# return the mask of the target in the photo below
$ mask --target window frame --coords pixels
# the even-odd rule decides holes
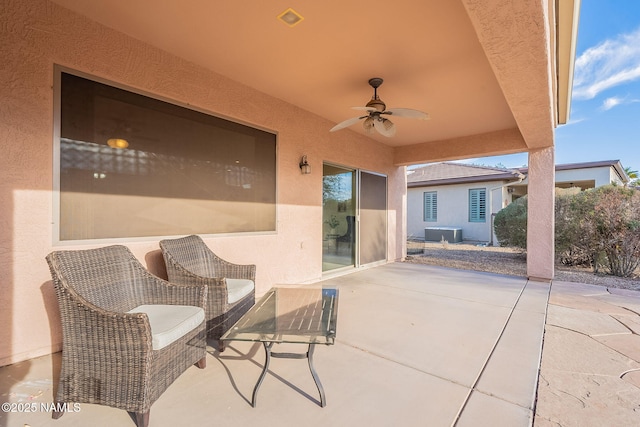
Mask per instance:
[[[424,191],[423,194],[423,222],[438,222],[438,191]]]
[[[53,141],[53,195],[52,242],[54,246],[64,245],[114,243],[157,240],[162,238],[185,234],[178,231],[165,234],[124,235],[109,237],[65,238],[61,232],[62,221],[61,180],[62,161],[61,157],[62,125],[62,74],[67,74],[121,90],[190,111],[241,126],[264,132],[273,136],[273,161],[272,165],[273,177],[273,192],[272,203],[273,225],[267,228],[242,231],[206,232],[196,233],[203,236],[250,235],[261,235],[278,234],[278,167],[279,135],[276,131],[249,123],[214,114],[209,111],[151,93],[133,88],[110,80],[105,79],[56,64],[54,64],[54,99],[53,112],[54,116]]]
[[[469,207],[468,208],[468,218],[469,222],[476,223],[486,223],[487,203],[487,193],[486,188],[475,188],[469,189],[468,198]]]

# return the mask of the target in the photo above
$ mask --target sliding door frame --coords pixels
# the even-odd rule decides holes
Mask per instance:
[[[355,217],[353,233],[355,234],[354,241],[354,264],[330,270],[323,270],[323,274],[330,274],[358,268],[365,266],[370,266],[387,263],[388,259],[388,247],[389,243],[388,228],[388,176],[384,174],[363,169],[356,168],[330,162],[323,162],[323,167],[328,166],[343,169],[346,171],[352,171],[355,175],[355,182],[353,200],[355,208]],[[362,226],[361,222],[362,218],[362,192],[363,174],[368,174],[372,176],[384,178],[384,223],[383,227],[384,243],[384,256],[380,259],[374,260],[365,264],[361,263]],[[326,218],[324,212],[324,202],[323,205],[323,225]],[[323,251],[323,263],[324,261],[324,249]]]

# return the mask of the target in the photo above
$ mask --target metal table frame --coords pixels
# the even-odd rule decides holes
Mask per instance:
[[[320,407],[326,407],[326,396],[318,375],[313,365],[314,350],[317,344],[330,345],[334,344],[336,331],[338,292],[337,288],[301,287],[292,288],[286,287],[275,287],[270,290],[222,336],[220,340],[229,341],[235,340],[242,341],[262,342],[265,352],[265,362],[252,394],[252,407],[256,407],[258,391],[268,371],[271,358],[307,359],[309,368],[320,396]],[[272,352],[272,346],[277,343],[287,343],[308,344],[307,353]]]
[[[252,396],[252,406],[256,408],[257,394],[259,389],[268,370],[271,357],[278,358],[301,359],[308,359],[309,368],[319,393],[320,397],[320,406],[325,408],[326,404],[325,392],[313,365],[313,355],[315,347],[315,344],[309,344],[307,353],[288,353],[272,352],[271,349],[275,342],[270,342],[264,341],[263,344],[265,351],[265,363],[261,374],[254,388]]]

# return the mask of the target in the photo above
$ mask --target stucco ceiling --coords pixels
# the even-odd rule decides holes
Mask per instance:
[[[374,0],[362,1],[328,0],[322,1],[276,0],[221,1],[211,0],[53,0],[59,4],[112,28],[327,119],[327,133],[334,124],[359,114],[349,107],[366,105],[373,92],[367,82],[370,77],[381,77],[385,80],[378,93],[388,108],[403,107],[427,111],[432,119],[425,121],[393,117],[398,133],[391,139],[372,133],[372,138],[391,146],[406,146],[507,130],[518,130],[529,148],[540,144],[533,128],[542,125],[546,132],[541,138],[548,138],[552,127],[550,70],[546,12],[539,2],[506,2],[499,0]],[[288,8],[292,8],[305,19],[291,28],[276,18]],[[540,117],[527,117],[537,103],[545,107]],[[361,125],[357,124],[342,132],[354,131],[364,133]],[[517,81],[533,86],[520,92]]]

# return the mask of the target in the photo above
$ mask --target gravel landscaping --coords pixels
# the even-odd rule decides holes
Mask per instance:
[[[408,241],[407,246],[407,257],[405,262],[414,263],[421,263],[446,267],[520,276],[526,276],[526,254],[513,248],[495,247],[464,243],[451,244],[446,242],[438,243],[415,241]],[[600,273],[595,275],[590,268],[574,267],[569,267],[562,265],[556,265],[555,276],[556,281],[576,282],[603,286],[613,288],[619,288],[633,290],[640,290],[640,272],[633,278],[623,278]]]

